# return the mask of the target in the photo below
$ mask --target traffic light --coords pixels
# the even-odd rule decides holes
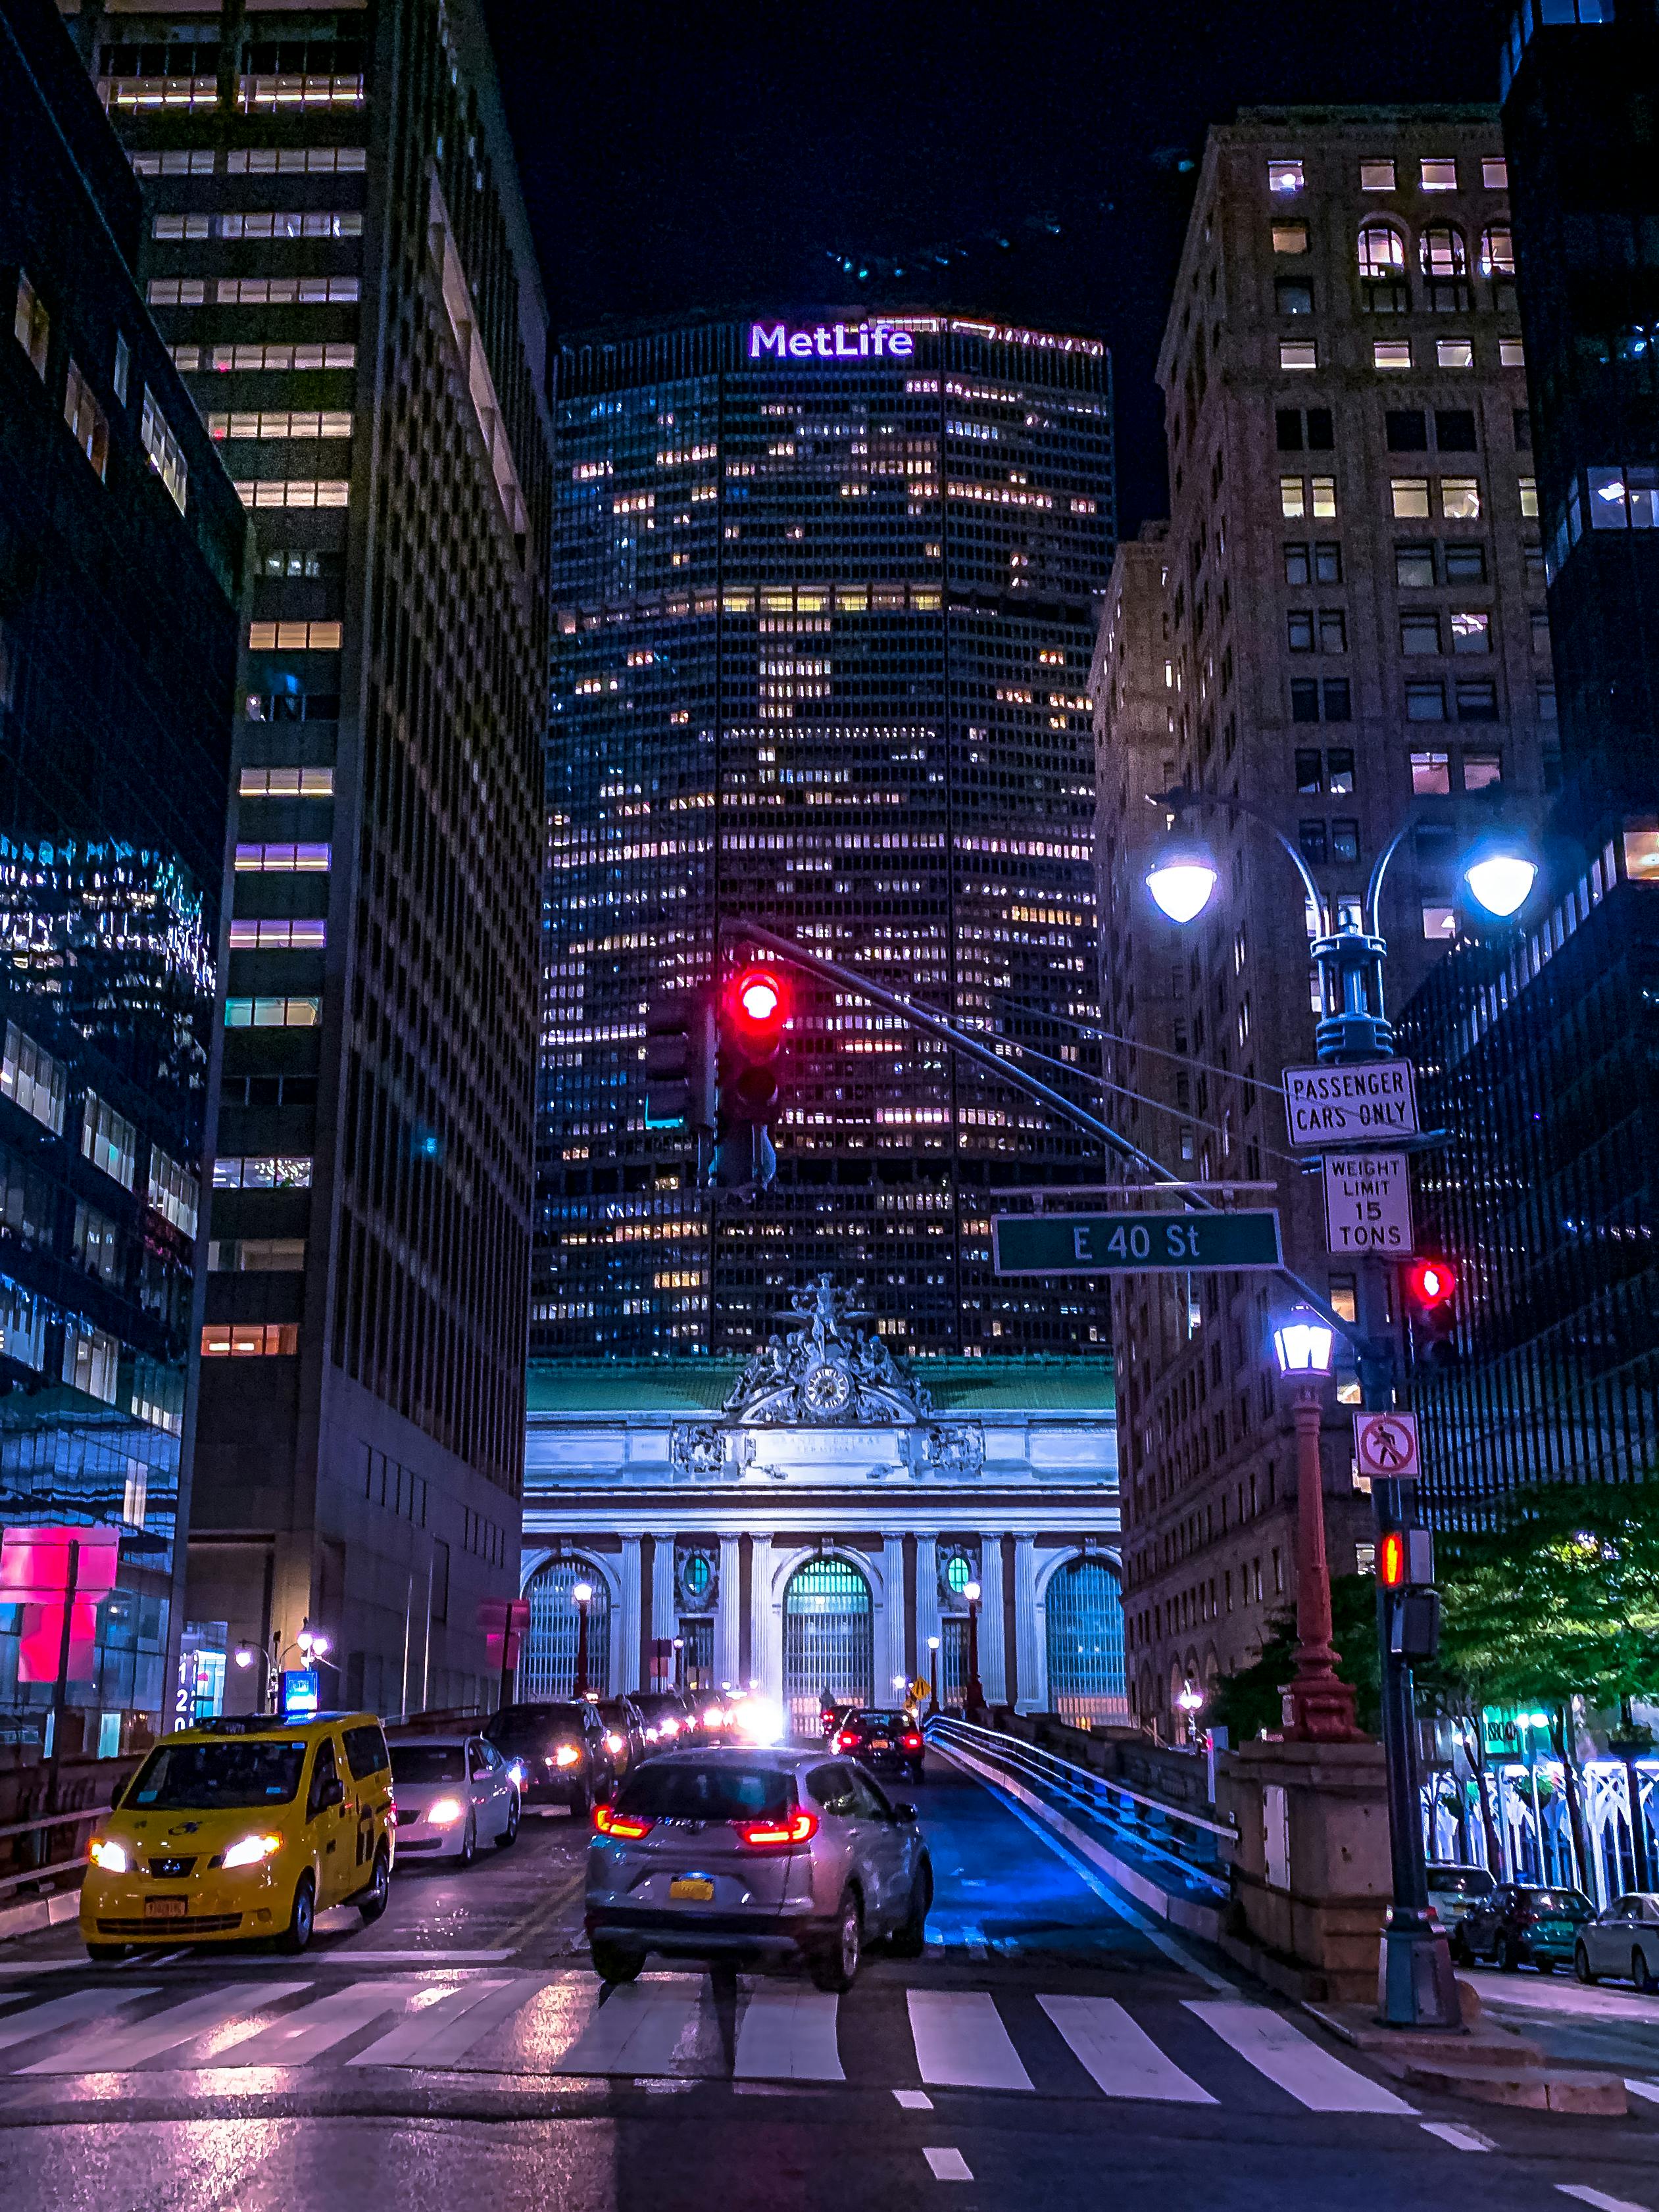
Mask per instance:
[[[1376,1573],[1385,1610],[1388,1649],[1391,1656],[1409,1661],[1434,1657],[1438,1650],[1440,1624],[1440,1595],[1432,1586],[1434,1573],[1432,1536],[1428,1528],[1388,1528],[1380,1534],[1376,1557]]]
[[[720,994],[716,1066],[717,1136],[714,1180],[724,1188],[744,1189],[769,1187],[775,1176],[776,1162],[769,1126],[777,1107],[781,1059],[790,1010],[784,979],[775,966],[751,965],[735,973]]]
[[[694,1135],[713,1132],[715,1123],[714,1008],[709,990],[695,988],[675,993],[651,1008],[646,1021],[645,1061],[646,1082],[645,1119],[647,1128],[681,1128]]]
[[[1382,1588],[1393,1591],[1413,1586],[1431,1584],[1435,1577],[1431,1531],[1420,1528],[1390,1528],[1382,1533],[1376,1553],[1376,1576]]]
[[[1434,1368],[1449,1364],[1455,1357],[1453,1338],[1455,1324],[1454,1302],[1457,1284],[1456,1271],[1444,1259],[1431,1256],[1413,1260],[1405,1269],[1405,1291],[1413,1364]]]

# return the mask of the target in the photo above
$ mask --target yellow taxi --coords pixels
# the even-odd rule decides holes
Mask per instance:
[[[313,1715],[297,1721],[258,1715],[212,1719],[164,1738],[154,1747],[92,1842],[80,1906],[81,1935],[94,1961],[118,1960],[129,1948],[264,1936],[290,1954],[307,1948],[319,1910],[350,1903],[370,1922],[385,1911],[395,1848],[390,1759],[380,1720],[370,1713]]]

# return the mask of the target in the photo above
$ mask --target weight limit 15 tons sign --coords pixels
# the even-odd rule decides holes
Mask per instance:
[[[1277,1209],[1203,1214],[1127,1213],[1097,1216],[1015,1216],[994,1218],[994,1268],[999,1274],[1076,1275],[1139,1270],[1195,1272],[1274,1268],[1282,1263]]]
[[[1403,1152],[1390,1152],[1370,1154],[1326,1154],[1322,1162],[1328,1250],[1334,1255],[1370,1253],[1403,1257],[1413,1251],[1413,1239],[1407,1159]]]

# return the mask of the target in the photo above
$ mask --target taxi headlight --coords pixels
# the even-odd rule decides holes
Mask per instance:
[[[131,1863],[127,1850],[122,1844],[111,1838],[97,1838],[93,1840],[88,1852],[92,1863],[104,1871],[112,1874],[122,1874],[127,1871]]]
[[[280,1835],[274,1833],[246,1835],[227,1848],[222,1856],[222,1864],[228,1870],[261,1863],[281,1849],[283,1840]]]
[[[428,1816],[433,1824],[441,1827],[451,1827],[460,1822],[465,1817],[465,1808],[458,1798],[452,1796],[443,1796],[434,1802],[428,1808]]]
[[[556,1755],[556,1765],[561,1769],[568,1769],[579,1764],[581,1757],[580,1751],[574,1745],[566,1744],[558,1746]]]

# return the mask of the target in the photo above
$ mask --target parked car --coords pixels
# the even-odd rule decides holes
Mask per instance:
[[[655,1750],[672,1748],[692,1733],[691,1712],[684,1699],[675,1691],[634,1692],[633,1700],[645,1723],[647,1757]]]
[[[1574,1967],[1579,1981],[1591,1984],[1604,1977],[1632,1980],[1638,1990],[1651,1994],[1659,1985],[1659,1894],[1632,1893],[1616,1898],[1599,1917],[1579,1926],[1574,1953]]]
[[[1498,1886],[1489,1869],[1479,1865],[1443,1863],[1429,1864],[1426,1872],[1430,1903],[1449,1936],[1477,1902],[1490,1896]]]
[[[834,1740],[836,1748],[852,1756],[865,1768],[878,1774],[900,1774],[915,1785],[923,1779],[925,1744],[919,1723],[914,1713],[900,1709],[854,1710],[846,1714]]]
[[[300,1721],[252,1716],[208,1719],[157,1742],[92,1838],[80,1903],[80,1929],[91,1960],[117,1961],[131,1948],[264,1936],[289,1954],[307,1948],[319,1910],[351,1904],[370,1922],[386,1911],[394,1849],[391,1772],[380,1720],[369,1713],[324,1713]]]
[[[458,1857],[463,1865],[470,1865],[481,1842],[504,1848],[514,1842],[520,1821],[520,1796],[515,1767],[479,1734],[450,1734],[397,1738],[390,1746],[398,1853]]]
[[[608,1984],[634,1980],[649,1953],[690,1958],[805,1956],[817,1986],[838,1992],[852,1986],[866,1940],[886,1936],[899,1956],[920,1956],[933,1891],[931,1863],[914,1807],[893,1803],[852,1760],[823,1752],[710,1747],[674,1752],[648,1760],[625,1780],[613,1805],[596,1808],[586,1877],[586,1921],[595,1968]]]
[[[1577,1890],[1507,1883],[1496,1886],[1489,1896],[1474,1900],[1451,1934],[1452,1955],[1462,1963],[1485,1958],[1511,1972],[1528,1962],[1547,1973],[1573,1958],[1579,1928],[1595,1918],[1595,1906]]]
[[[577,1818],[586,1819],[594,1803],[610,1799],[615,1790],[617,1768],[606,1741],[608,1732],[594,1701],[586,1699],[518,1704],[501,1709],[485,1725],[483,1733],[506,1760],[520,1768],[520,1792],[525,1804],[564,1804]]]
[[[618,1778],[646,1755],[646,1723],[631,1696],[599,1701],[598,1710],[605,1727],[607,1747],[611,1753]]]

